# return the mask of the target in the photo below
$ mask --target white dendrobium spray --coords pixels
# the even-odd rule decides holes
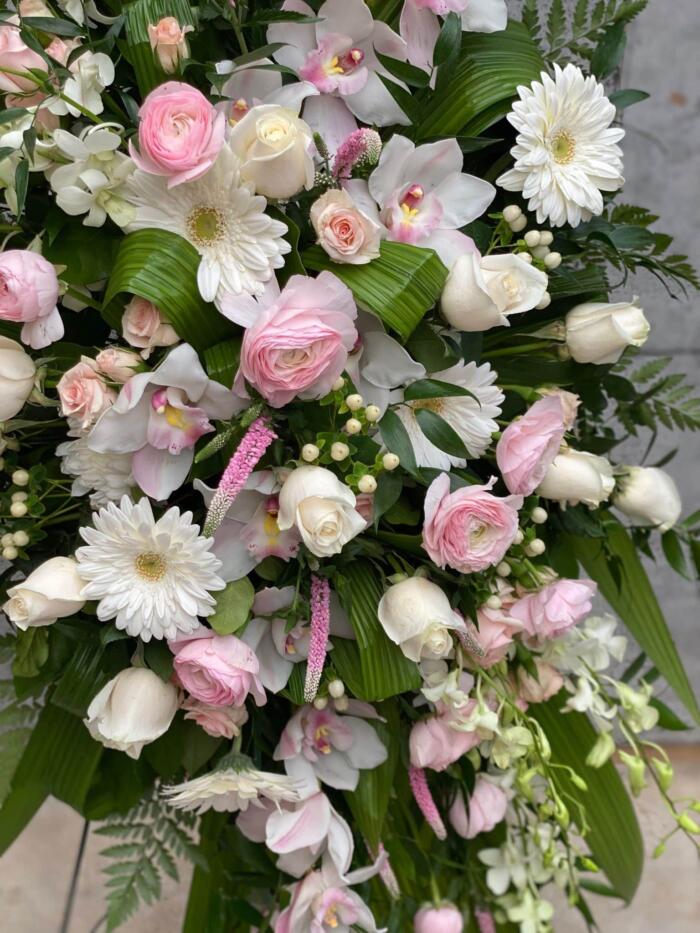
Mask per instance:
[[[81,594],[84,582],[79,575],[77,561],[67,557],[54,557],[41,564],[23,581],[7,589],[9,598],[2,608],[7,617],[20,629],[50,625],[58,619],[72,616],[83,608],[86,600]]]
[[[636,297],[631,302],[605,303],[588,302],[577,306],[568,313],[565,319],[565,337],[567,348],[573,359],[580,363],[609,364],[616,363],[628,346],[639,347],[645,343],[650,331],[650,326]]]
[[[521,99],[515,102],[507,120],[518,130],[515,147],[510,151],[516,161],[514,167],[499,177],[495,183],[509,191],[522,192],[530,210],[536,212],[537,221],[559,227],[567,223],[574,227],[602,213],[604,204],[601,192],[615,192],[624,184],[622,152],[618,144],[624,136],[624,129],[610,127],[616,115],[616,107],[606,98],[604,87],[592,76],[585,77],[580,68],[569,63],[563,70],[555,63],[553,78],[542,72],[541,81],[517,88]]]
[[[540,303],[547,289],[548,281],[547,275],[515,254],[494,255],[482,257],[472,252],[459,257],[451,268],[441,296],[441,307],[443,315],[450,325],[460,331],[469,332],[481,332],[497,326],[508,326],[510,316],[533,309]]]
[[[677,487],[672,477],[661,468],[633,466],[625,468],[621,476],[618,476],[613,505],[636,524],[643,526],[655,526],[663,533],[669,530],[677,523],[682,511],[682,501]]]
[[[131,758],[138,759],[143,746],[156,740],[168,730],[179,706],[179,691],[173,684],[164,682],[156,673],[146,668],[133,667],[122,670],[99,691],[90,704],[84,722],[93,738],[108,748],[124,751]]]
[[[391,586],[380,600],[377,612],[379,620],[388,638],[400,647],[405,656],[414,661],[442,659],[449,656],[453,650],[452,630],[464,628],[463,620],[451,606],[446,594],[437,585],[422,577],[413,577]]]
[[[564,506],[569,505],[576,505],[581,502],[591,508],[596,508],[603,502],[608,500],[615,487],[615,481],[612,466],[606,458],[584,451],[579,451],[569,447],[563,447],[548,469],[543,480],[535,492],[546,499],[557,501]]]
[[[71,103],[57,97],[51,99],[46,105],[53,114],[60,116],[69,114],[77,119],[82,113],[73,104],[77,104],[94,114],[100,115],[105,108],[100,94],[113,83],[115,76],[115,67],[109,56],[101,52],[86,51],[76,59],[70,67],[71,75],[64,83],[63,92],[70,99]]]

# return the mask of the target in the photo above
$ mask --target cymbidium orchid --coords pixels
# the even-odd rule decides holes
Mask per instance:
[[[289,630],[284,615],[292,606],[295,593],[294,587],[289,586],[284,588],[270,587],[261,590],[256,594],[252,608],[253,616],[240,638],[255,651],[260,665],[259,677],[265,688],[276,694],[286,686],[295,664],[306,660],[309,649],[309,625],[299,621]]]
[[[440,17],[444,18],[453,12],[460,16],[463,31],[487,33],[501,31],[507,27],[507,9],[505,0],[404,0],[400,21],[400,34],[407,42],[408,58],[411,63],[426,70],[430,70],[433,62],[433,51],[439,35],[441,26]]]

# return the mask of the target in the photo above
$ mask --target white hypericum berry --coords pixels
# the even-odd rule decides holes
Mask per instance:
[[[17,549],[13,546],[9,546],[2,549],[2,556],[6,561],[11,561],[17,558],[18,554]]]
[[[486,601],[486,605],[488,609],[495,610],[499,610],[502,606],[502,600],[498,596],[494,594],[489,597]]]
[[[14,545],[14,535],[11,533],[4,533],[0,539],[0,545],[3,547],[8,547]]]
[[[553,232],[544,230],[546,231],[540,231],[540,244],[545,246],[549,246],[552,244],[554,237]]]
[[[524,240],[527,246],[531,248],[537,247],[541,242],[541,235],[539,230],[530,230],[524,235]]]
[[[522,544],[524,537],[524,532],[519,528],[513,540],[513,544],[518,545]]]
[[[318,696],[313,700],[313,705],[317,710],[321,710],[325,709],[328,703],[328,699],[326,697]]]
[[[19,547],[26,547],[30,540],[29,536],[26,531],[20,530],[12,534],[13,544]]]
[[[547,511],[543,507],[539,506],[532,509],[530,516],[533,523],[538,524],[543,524],[547,521],[548,515]]]
[[[345,377],[339,376],[332,385],[332,391],[340,391],[344,387],[345,383]]]
[[[507,224],[511,224],[523,215],[522,209],[518,205],[512,204],[505,207],[503,213],[503,217]]]
[[[546,291],[540,301],[536,306],[536,310],[543,310],[547,308],[551,303],[551,297],[550,293]]]
[[[369,494],[375,492],[377,487],[377,482],[375,478],[369,474],[365,474],[358,480],[358,488],[361,493]]]
[[[28,498],[28,494],[24,491],[17,491],[12,493],[11,500],[13,502],[24,502]]]
[[[511,567],[507,562],[503,561],[496,566],[496,572],[499,576],[504,577],[508,577],[511,572]]]
[[[546,268],[552,270],[557,268],[561,265],[562,261],[562,255],[558,252],[553,251],[548,253],[548,255],[544,257],[544,263]]]
[[[518,258],[528,264],[532,264],[533,258],[531,254],[524,251],[517,254]]]
[[[309,443],[303,446],[301,454],[303,460],[307,462],[313,462],[320,456],[320,450],[315,444]]]
[[[534,557],[542,555],[545,552],[546,548],[545,542],[541,539],[535,537],[525,549],[528,556]]]
[[[354,418],[349,418],[345,425],[345,429],[348,434],[354,435],[360,433],[362,429],[362,424],[358,419]]]
[[[339,712],[345,712],[349,707],[349,701],[348,696],[344,695],[334,700],[335,709]]]
[[[527,219],[524,214],[522,215],[514,221],[509,224],[511,230],[515,233],[519,233],[527,227]]]
[[[345,686],[342,680],[338,679],[333,679],[328,685],[328,691],[331,697],[335,699],[339,698],[345,694]]]
[[[22,469],[17,469],[12,475],[12,481],[14,485],[21,486],[26,486],[29,482],[29,474],[26,470]]]
[[[398,467],[400,463],[400,458],[396,454],[389,452],[384,455],[382,459],[382,463],[385,470],[392,471]]]
[[[334,461],[339,462],[344,460],[349,456],[350,450],[347,444],[340,442],[334,442],[331,447],[331,457]]]
[[[373,423],[379,420],[381,416],[381,410],[378,406],[374,405],[368,405],[365,410],[365,416],[368,422]]]
[[[10,507],[10,511],[11,515],[15,518],[22,518],[27,514],[28,510],[27,505],[23,502],[12,502]]]
[[[364,401],[363,397],[359,394],[352,394],[348,395],[345,401],[347,406],[350,411],[355,412],[362,408]]]

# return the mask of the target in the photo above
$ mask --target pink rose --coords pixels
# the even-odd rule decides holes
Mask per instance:
[[[444,904],[437,907],[427,906],[420,909],[414,917],[414,933],[462,933],[464,926],[462,914],[457,907],[451,904]]]
[[[151,47],[157,57],[164,72],[170,74],[176,71],[181,60],[189,56],[189,47],[186,35],[194,30],[193,26],[188,24],[183,29],[175,17],[167,16],[160,19],[155,25],[149,23],[148,34]]]
[[[21,38],[18,25],[6,21],[0,24],[0,69],[9,69],[14,71],[27,72],[31,69],[47,72],[46,62],[35,52],[28,47]],[[37,87],[36,81],[29,77],[25,78],[18,75],[6,73],[0,70],[0,91],[12,94],[23,94],[36,91]]]
[[[229,740],[240,734],[240,728],[248,721],[248,713],[244,706],[223,707],[206,704],[190,696],[182,702],[181,708],[187,711],[184,718],[195,722],[208,734],[214,737],[221,737]]]
[[[494,477],[485,485],[475,485],[460,488],[450,494],[450,477],[444,472],[432,482],[425,497],[425,521],[423,531],[423,547],[439,567],[449,566],[463,573],[479,572],[499,563],[513,542],[518,530],[518,510],[522,504],[521,496],[496,497],[489,492],[495,482]]]
[[[64,333],[63,323],[57,308],[58,294],[58,280],[53,265],[40,255],[28,250],[9,250],[0,254],[0,320],[23,323],[20,339],[37,351],[60,339]]]
[[[566,430],[568,431],[572,429],[575,423],[578,409],[581,403],[580,397],[576,394],[557,387],[551,387],[544,389],[540,389],[539,394],[544,397],[555,397],[559,399],[562,405],[563,419]]]
[[[411,766],[418,768],[429,768],[436,771],[443,771],[451,764],[456,761],[472,748],[479,744],[480,739],[476,732],[459,731],[450,727],[448,715],[437,715],[415,723],[411,730],[409,744]]]
[[[183,688],[196,699],[212,706],[242,706],[250,692],[259,706],[266,704],[266,695],[259,677],[259,662],[254,652],[234,635],[221,636],[203,627],[195,635],[169,642],[169,647],[175,656],[174,670]]]
[[[108,387],[104,379],[97,371],[95,362],[84,356],[80,361],[64,373],[57,385],[57,391],[60,401],[62,414],[78,425],[84,431],[97,421],[98,417],[110,407],[116,399],[116,393]]]
[[[358,312],[351,291],[331,272],[322,272],[318,277],[292,276],[276,300],[262,311],[257,321],[245,331],[242,344],[240,366],[235,388],[241,394],[243,377],[274,407],[282,407],[295,398],[317,399],[327,394],[344,369],[349,354],[358,338],[354,322]]]
[[[108,347],[97,354],[95,361],[98,370],[113,382],[123,384],[127,382],[141,364],[141,358],[134,352],[115,347]]]
[[[380,255],[379,248],[382,228],[356,206],[348,193],[343,190],[330,189],[313,203],[310,212],[310,219],[316,233],[318,242],[330,258],[340,263],[357,264],[365,264]]]
[[[556,396],[549,396],[534,403],[521,418],[514,421],[504,430],[496,448],[496,460],[509,492],[526,496],[531,494],[543,480],[547,470],[558,453],[565,434],[564,411],[561,399]]]
[[[224,143],[225,127],[225,114],[216,110],[200,91],[188,84],[180,82],[167,82],[148,94],[139,111],[139,150],[130,142],[130,154],[139,169],[149,173],[168,177],[168,188],[202,177],[215,161]]]
[[[534,638],[541,640],[557,637],[586,616],[592,609],[592,598],[596,590],[596,584],[590,580],[559,579],[536,592],[527,594],[516,601],[510,609],[511,616],[522,623],[525,632]]]
[[[515,633],[522,628],[522,624],[510,617],[506,609],[493,610],[484,605],[477,610],[477,626],[468,619],[467,628],[470,636],[483,649],[483,655],[474,657],[479,666],[488,668],[501,661],[506,655]]]
[[[517,688],[519,697],[527,703],[541,703],[546,701],[557,694],[563,685],[563,677],[552,665],[536,657],[534,661],[537,672],[537,677],[533,676],[523,667],[518,668],[517,677]]]
[[[470,798],[468,811],[461,791],[458,793],[449,811],[449,819],[456,832],[465,839],[471,839],[483,832],[489,832],[504,819],[507,808],[507,797],[504,791],[481,775],[477,775],[475,786]]]
[[[154,348],[171,346],[177,343],[179,338],[172,326],[167,322],[158,308],[148,300],[138,296],[134,296],[124,309],[122,320],[122,333],[125,340],[132,346],[143,349],[141,356],[146,360]]]

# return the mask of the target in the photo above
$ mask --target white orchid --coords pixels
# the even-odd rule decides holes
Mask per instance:
[[[72,73],[63,86],[63,93],[71,102],[57,97],[51,99],[46,105],[51,112],[58,116],[69,114],[74,117],[78,117],[82,114],[76,104],[94,114],[103,113],[104,107],[101,94],[114,81],[115,71],[113,62],[106,53],[86,51],[78,57],[70,67]]]

